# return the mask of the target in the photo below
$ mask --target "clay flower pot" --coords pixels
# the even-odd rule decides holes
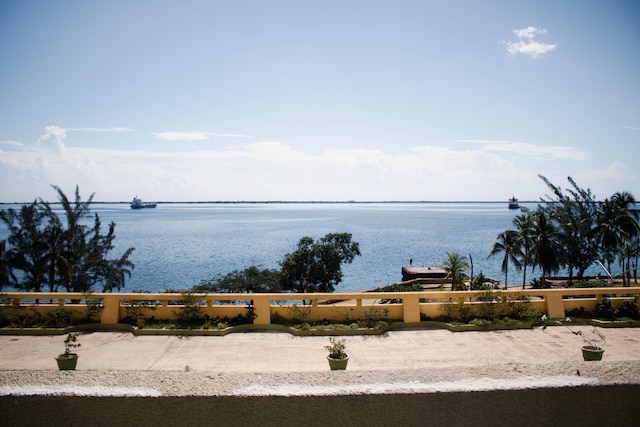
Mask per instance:
[[[604,349],[598,347],[592,346],[582,346],[583,361],[598,361],[602,360]]]
[[[59,370],[75,370],[78,358],[78,355],[74,353],[69,353],[67,354],[62,354],[56,357],[57,364]]]
[[[329,365],[331,370],[346,370],[349,359],[348,355],[346,358],[340,359],[335,359],[328,356],[327,357],[328,362],[329,360]]]

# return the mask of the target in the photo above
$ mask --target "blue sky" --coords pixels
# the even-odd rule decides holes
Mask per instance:
[[[0,9],[0,202],[31,201],[37,197],[55,201],[52,183],[71,194],[77,184],[82,194],[100,201],[126,201],[137,195],[147,201],[270,200],[445,200],[505,200],[514,193],[522,200],[537,200],[548,192],[538,173],[565,188],[567,175],[602,199],[620,190],[640,196],[640,3],[636,1],[332,1],[65,1],[3,0]]]

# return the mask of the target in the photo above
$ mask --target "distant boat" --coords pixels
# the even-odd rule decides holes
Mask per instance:
[[[508,205],[509,209],[519,209],[519,206],[518,199],[514,196],[508,200]]]
[[[141,199],[134,197],[133,200],[130,205],[131,209],[155,208],[156,208],[157,204],[153,203],[143,203]]]

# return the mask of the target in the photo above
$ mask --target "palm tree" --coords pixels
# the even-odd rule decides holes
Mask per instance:
[[[637,218],[637,211],[629,209],[629,205],[635,203],[635,199],[628,192],[614,194],[610,199],[606,199],[601,204],[596,214],[596,224],[594,231],[602,254],[607,263],[607,266],[610,272],[611,264],[625,243],[630,241],[639,234]]]
[[[516,216],[512,222],[516,229],[520,243],[521,250],[520,253],[520,261],[523,271],[523,281],[522,288],[525,289],[527,271],[531,258],[531,253],[534,242],[534,237],[532,233],[533,229],[533,215],[528,211],[527,213]]]
[[[535,238],[532,250],[533,262],[533,266],[539,266],[542,271],[542,285],[544,286],[546,277],[551,273],[558,272],[560,265],[559,258],[560,250],[558,242],[558,232],[551,220],[542,209],[538,209],[534,214],[533,227],[533,234]]]
[[[504,257],[501,266],[501,271],[505,273],[505,285],[504,290],[508,289],[508,267],[510,260],[519,272],[522,267],[520,260],[522,257],[522,251],[517,231],[512,230],[508,230],[497,235],[497,242],[495,242],[491,251],[488,256],[488,258],[498,253],[504,252]]]
[[[463,277],[465,276],[464,271],[469,270],[470,267],[466,257],[460,255],[459,251],[452,253],[447,252],[448,258],[443,267],[447,274],[447,278],[451,278],[452,282],[452,290],[465,290],[463,282]]]
[[[623,286],[630,286],[631,282],[631,271],[632,269],[631,260],[638,257],[640,250],[640,243],[637,238],[630,242],[626,242],[620,250],[619,256],[619,260],[620,266],[622,270]],[[636,276],[635,271],[634,273],[634,279]]]

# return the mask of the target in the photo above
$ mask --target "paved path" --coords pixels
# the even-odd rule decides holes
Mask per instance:
[[[109,332],[94,332],[80,335],[78,370],[113,371],[184,371],[187,366],[190,371],[231,372],[300,372],[327,371],[326,353],[323,346],[328,344],[328,337],[295,337],[285,333],[235,333],[220,337],[136,336],[129,333]],[[581,360],[582,339],[564,327],[549,327],[544,331],[539,328],[528,330],[453,333],[446,330],[415,330],[390,332],[382,336],[362,336],[346,337],[347,351],[350,355],[349,371],[436,368],[458,366],[470,367],[516,363],[547,363]],[[62,352],[64,336],[44,337],[22,336],[0,336],[0,370],[58,370],[53,357]],[[606,335],[605,360],[616,361],[640,361],[640,328],[600,329]],[[574,330],[592,331],[590,326],[574,326]]]

